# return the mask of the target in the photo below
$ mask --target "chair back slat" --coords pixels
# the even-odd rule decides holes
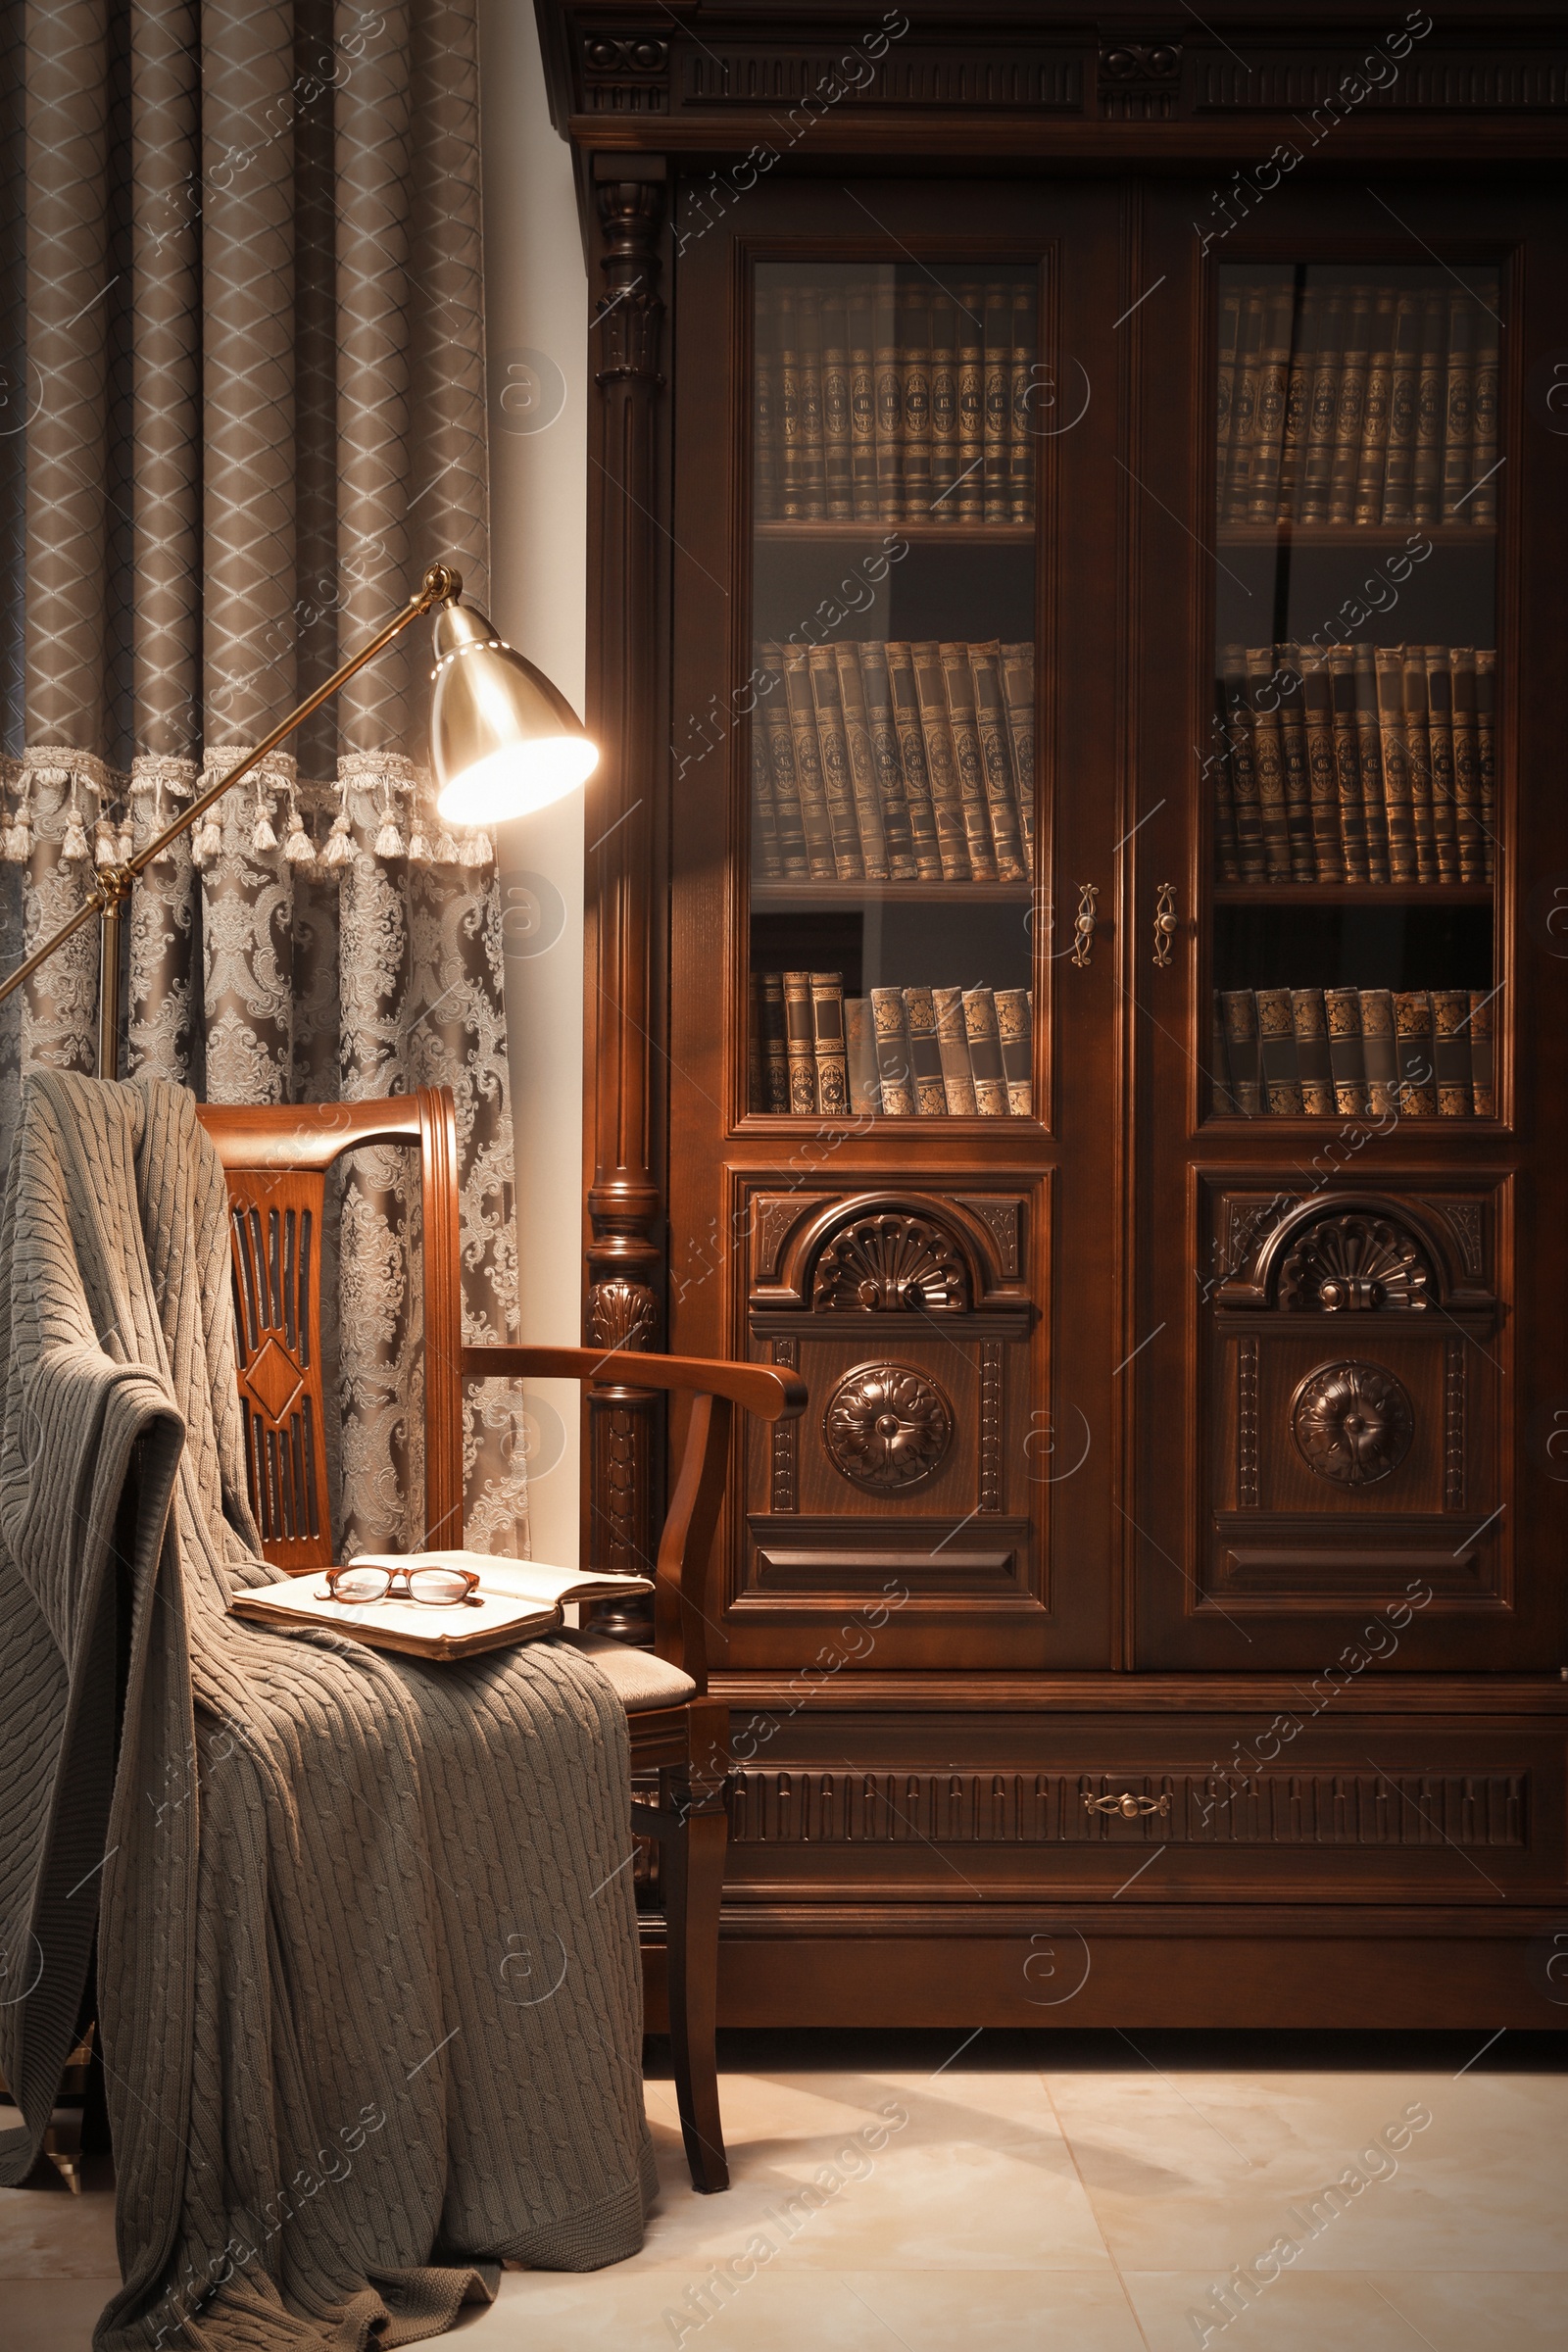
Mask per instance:
[[[458,1547],[463,1541],[462,1315],[456,1114],[452,1091],[444,1087],[370,1102],[301,1105],[200,1105],[199,1114],[223,1162],[229,1197],[238,1372],[248,1488],[268,1560],[286,1573],[311,1573],[333,1559],[325,1454],[320,1325],[321,1246],[325,1169],[344,1152],[370,1142],[419,1145],[425,1414],[425,1547]]]

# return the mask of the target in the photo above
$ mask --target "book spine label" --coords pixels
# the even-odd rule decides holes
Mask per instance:
[[[1490,883],[1495,879],[1496,761],[1494,699],[1495,679],[1495,649],[1477,649],[1475,700],[1477,749],[1480,788],[1480,820],[1484,857],[1484,879]]]
[[[1012,336],[1010,376],[1008,483],[1010,520],[1027,525],[1034,517],[1034,364],[1035,360],[1034,298],[1029,288],[1017,287],[1012,295]]]
[[[1032,1116],[1032,1065],[1033,1057],[1032,1004],[1030,992],[1023,989],[1002,989],[995,992],[999,1038],[1009,1115],[1025,1117]]]
[[[1437,521],[1441,509],[1444,455],[1444,430],[1446,403],[1446,305],[1442,294],[1429,294],[1424,302],[1417,382],[1416,424],[1413,464],[1411,516],[1416,521]]]
[[[1469,1033],[1474,1115],[1479,1118],[1494,1118],[1497,1115],[1495,1090],[1494,1023],[1494,992],[1474,990],[1470,994]]]
[[[1456,787],[1453,751],[1451,678],[1448,650],[1445,645],[1425,647],[1427,717],[1438,871],[1439,880],[1451,883],[1460,879],[1457,829]]]
[[[848,1110],[848,1084],[844,1011],[843,975],[839,972],[812,972],[810,979],[813,1056],[818,1113],[825,1116],[842,1117]]]
[[[807,659],[816,725],[823,787],[833,843],[836,879],[843,880],[864,879],[859,836],[856,818],[854,791],[835,655],[831,644],[809,648]]]
[[[764,1097],[766,1109],[773,1114],[787,1114],[791,1107],[791,1078],[782,973],[770,971],[761,974],[761,999]]]
[[[1339,811],[1339,775],[1333,724],[1332,683],[1324,659],[1314,656],[1303,669],[1301,690],[1311,795],[1312,831],[1317,882],[1337,883],[1346,879]]]
[[[874,757],[857,645],[852,641],[838,641],[832,648],[836,662],[852,792],[865,880],[890,879],[890,865]]]
[[[858,646],[858,662],[875,782],[880,805],[891,878],[896,881],[919,877],[898,732],[894,723],[886,645],[877,641],[867,641]]]
[[[1267,300],[1255,396],[1252,453],[1249,488],[1249,519],[1272,524],[1277,514],[1291,364],[1294,289],[1290,284],[1271,290]]]
[[[906,642],[890,642],[886,649],[891,699],[917,876],[920,880],[942,880],[945,872],[939,845],[923,723],[911,649]]]
[[[1343,299],[1338,293],[1325,294],[1319,310],[1318,344],[1312,381],[1311,403],[1298,515],[1302,521],[1321,521],[1327,519],[1340,391],[1344,315]]]
[[[1229,646],[1222,651],[1222,710],[1231,753],[1231,779],[1240,879],[1244,882],[1262,882],[1265,876],[1262,819],[1249,708],[1245,648]]]
[[[852,296],[849,307],[851,470],[854,519],[872,520],[878,515],[878,487],[875,363],[872,307],[868,296]]]
[[[902,362],[897,339],[897,304],[892,287],[878,291],[874,303],[875,369],[875,430],[876,473],[879,519],[896,522],[903,514],[904,389]]]
[[[1298,1071],[1304,1114],[1310,1116],[1333,1116],[1336,1103],[1323,990],[1309,988],[1291,990]]]
[[[1377,1120],[1390,1117],[1397,1111],[1398,1078],[1394,1000],[1389,990],[1360,990],[1361,1022],[1369,1115]]]
[[[950,727],[940,650],[935,642],[923,641],[910,647],[943,880],[961,881],[971,879],[962,806]]]
[[[762,880],[782,879],[783,865],[772,779],[771,760],[763,724],[754,720],[750,740],[753,811],[753,841],[752,871]]]
[[[1480,882],[1486,878],[1485,841],[1481,821],[1481,782],[1476,721],[1476,657],[1474,648],[1454,648],[1451,657],[1451,719],[1456,829],[1456,851],[1461,881]]]
[[[912,289],[899,301],[902,353],[904,445],[903,501],[905,515],[920,521],[929,518],[932,497],[931,366],[929,340],[929,306],[924,289]]]
[[[1256,1000],[1251,990],[1229,990],[1221,992],[1231,1092],[1239,1114],[1247,1116],[1260,1115],[1265,1109]]]
[[[1384,496],[1386,460],[1391,411],[1396,296],[1393,288],[1381,288],[1375,295],[1355,491],[1354,521],[1373,525],[1381,521]]]
[[[947,1116],[947,1105],[932,991],[927,985],[908,986],[903,990],[911,1077],[917,1116]]]
[[[1244,290],[1240,337],[1233,398],[1227,489],[1223,519],[1245,522],[1249,514],[1258,389],[1266,301],[1265,288],[1254,285]]]
[[[1005,1078],[1003,1064],[994,992],[984,987],[961,992],[978,1116],[1006,1116],[1008,1107]]]
[[[1403,715],[1402,658],[1398,648],[1377,647],[1375,658],[1384,790],[1389,832],[1390,872],[1393,883],[1409,883],[1419,880],[1408,755]]]
[[[1324,1004],[1335,1108],[1342,1117],[1365,1117],[1369,1107],[1362,1036],[1360,995],[1353,987],[1337,987],[1324,990]]]
[[[829,296],[822,303],[821,399],[825,479],[825,511],[829,519],[850,519],[855,515],[851,408],[851,376],[848,311],[844,298]]]
[[[1301,661],[1299,647],[1289,643],[1278,648],[1280,689],[1279,721],[1284,768],[1291,880],[1310,883],[1316,878],[1311,807],[1311,784],[1301,689]]]
[[[1036,760],[1034,651],[1033,642],[1004,643],[1001,649],[1001,681],[1007,725],[1020,833],[1028,877],[1032,882],[1037,872],[1035,769]]]
[[[1439,1117],[1470,1117],[1474,1115],[1470,1037],[1470,992],[1466,989],[1444,989],[1431,991],[1436,1087]]]
[[[939,521],[956,521],[957,510],[953,491],[956,482],[958,438],[957,382],[954,305],[949,297],[934,294],[930,307],[931,366],[930,377],[932,519]]]
[[[1404,1117],[1437,1117],[1438,1105],[1431,999],[1426,991],[1394,992],[1399,1110]]]
[[[801,358],[797,340],[796,301],[793,293],[785,289],[777,295],[776,319],[777,342],[775,366],[779,489],[778,508],[783,519],[805,519],[806,514],[801,401]]]
[[[1008,287],[992,283],[986,287],[983,319],[984,343],[984,520],[1004,523],[1010,514],[1011,307]]]
[[[1435,821],[1434,795],[1427,701],[1427,686],[1424,649],[1419,647],[1402,648],[1402,700],[1418,880],[1424,884],[1440,879]]]
[[[1471,411],[1473,436],[1471,472],[1474,486],[1465,510],[1472,525],[1487,529],[1495,525],[1497,514],[1496,475],[1498,457],[1499,379],[1499,330],[1497,318],[1483,303],[1474,321],[1475,343],[1473,388]]]
[[[845,1006],[846,1050],[850,1109],[857,1116],[880,1114],[882,1106],[876,1057],[871,1004],[867,997],[846,998]]]
[[[1417,422],[1421,304],[1418,296],[1402,292],[1396,301],[1382,515],[1385,523],[1412,519],[1413,461]]]
[[[947,1109],[950,1116],[975,1116],[976,1100],[968,1046],[961,988],[946,987],[933,990],[934,1014]]]
[[[779,486],[777,394],[773,304],[766,292],[757,295],[754,323],[753,392],[754,440],[753,445],[753,478],[755,511],[759,520],[770,520],[776,515]]]
[[[768,704],[768,720],[776,782],[787,762],[790,786],[799,802],[809,879],[832,880],[836,874],[832,833],[826,803],[815,718],[805,648],[791,646],[777,653],[783,670],[784,696],[773,695]]]
[[[984,465],[985,453],[985,362],[983,297],[978,287],[969,282],[959,288],[956,309],[958,447],[956,486],[954,501],[959,520],[977,520],[983,518],[985,502]]]
[[[945,642],[939,647],[956,780],[972,879],[987,882],[998,879],[998,865],[993,846],[975,714],[973,685],[966,644]]]
[[[1370,881],[1369,842],[1358,752],[1358,732],[1352,653],[1349,647],[1336,646],[1328,652],[1341,834],[1348,881]]]
[[[810,974],[806,971],[786,972],[781,975],[784,1001],[789,1086],[789,1108],[794,1115],[813,1115],[817,1109]]]
[[[1247,649],[1248,696],[1261,828],[1265,876],[1269,881],[1289,881],[1292,872],[1286,780],[1279,713],[1280,691],[1272,646]]]
[[[807,290],[798,297],[799,334],[799,397],[800,442],[804,514],[807,519],[821,519],[825,513],[825,456],[822,408],[820,297]]]
[[[1443,518],[1447,522],[1467,521],[1473,478],[1473,309],[1465,295],[1454,293],[1449,302],[1443,466]]]
[[[883,1114],[889,1116],[913,1116],[915,1108],[902,990],[892,987],[881,987],[870,990],[875,1054]]]
[[[1000,880],[1012,881],[1027,879],[1017,796],[1012,770],[1008,723],[1003,698],[1000,644],[995,640],[968,647],[980,759],[988,812]]]
[[[1302,1115],[1304,1105],[1298,1070],[1292,993],[1288,988],[1266,988],[1255,991],[1266,1108],[1272,1116]]]
[[[1388,812],[1384,782],[1374,649],[1368,641],[1352,647],[1356,737],[1366,827],[1370,879],[1387,884],[1391,879]]]
[[[1277,520],[1294,520],[1298,514],[1311,415],[1313,377],[1316,362],[1317,336],[1317,295],[1309,289],[1302,292],[1296,321],[1286,396],[1279,491],[1276,509]]]
[[[1327,520],[1334,524],[1353,521],[1356,485],[1363,432],[1372,305],[1371,288],[1361,285],[1352,289],[1347,312]]]

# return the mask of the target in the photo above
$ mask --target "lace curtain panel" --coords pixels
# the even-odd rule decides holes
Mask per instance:
[[[94,864],[142,845],[401,607],[428,561],[451,560],[485,604],[487,533],[475,0],[382,6],[160,0],[9,0],[0,24],[0,970],[80,906]],[[128,922],[123,1069],[168,1077],[222,1102],[364,1099],[448,1081],[458,1098],[466,1327],[473,1342],[516,1337],[516,1277],[498,908],[489,840],[450,837],[435,819],[423,759],[428,637],[417,623],[137,882]],[[423,1531],[416,1171],[388,1148],[343,1162],[331,1359],[340,1367],[330,1440],[342,1549],[416,1545]],[[90,925],[0,1011],[0,1148],[6,1151],[27,1066],[94,1070],[98,935]],[[467,1543],[478,1549],[526,1550],[520,1412],[497,1383],[467,1392]]]

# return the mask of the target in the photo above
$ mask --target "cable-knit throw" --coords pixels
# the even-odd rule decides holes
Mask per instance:
[[[494,2293],[497,2259],[590,2270],[636,2251],[653,2176],[640,2082],[641,2001],[632,1902],[626,1725],[609,1683],[568,1647],[539,1643],[430,1668],[326,1634],[280,1635],[225,1614],[230,1590],[267,1581],[240,1465],[224,1176],[183,1090],[43,1073],[28,1079],[0,1232],[0,2063],[25,2123],[0,2142],[0,2180],[17,2182],[34,2158],[74,2035],[97,1932],[97,2000],[116,2161],[122,2289],[99,2323],[99,2347],[393,2347],[440,2332],[464,2301]]]

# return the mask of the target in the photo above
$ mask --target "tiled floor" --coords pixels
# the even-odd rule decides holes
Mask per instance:
[[[1568,2352],[1568,2077],[1561,2040],[1505,2039],[1477,2057],[1480,2037],[1210,2038],[1153,2034],[1041,2037],[844,2036],[731,2036],[723,2101],[735,2181],[728,2196],[700,2200],[688,2189],[668,2080],[647,2085],[665,2187],[638,2258],[589,2278],[508,2272],[495,2307],[464,2315],[464,2352],[1184,2352],[1200,2342],[1230,2352]],[[0,2192],[0,2335],[13,2352],[61,2352],[85,2344],[114,2277],[112,2194]]]

